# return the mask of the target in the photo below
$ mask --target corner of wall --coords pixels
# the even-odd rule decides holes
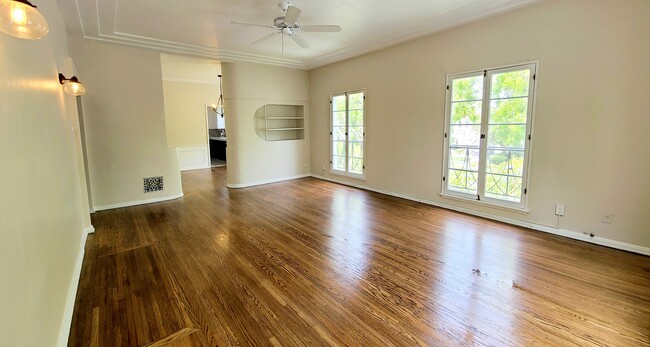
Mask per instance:
[[[58,338],[57,346],[64,347],[68,345],[68,342],[76,300],[77,289],[80,281],[81,273],[85,252],[85,246],[88,235],[94,233],[95,229],[92,224],[81,231],[81,235],[80,242],[69,287],[64,311]]]

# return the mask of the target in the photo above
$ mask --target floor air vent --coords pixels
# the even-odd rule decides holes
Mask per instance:
[[[144,184],[144,193],[146,193],[165,190],[164,189],[164,181],[162,176],[158,176],[160,177],[153,177],[143,178]]]

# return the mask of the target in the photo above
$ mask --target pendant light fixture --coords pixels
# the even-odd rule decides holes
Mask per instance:
[[[224,107],[224,103],[222,85],[222,75],[218,75],[220,83],[220,95],[216,105],[213,104],[212,107],[213,111],[223,118],[224,118],[225,114]]]
[[[58,76],[60,84],[64,85],[64,91],[68,94],[74,96],[79,96],[84,95],[86,91],[85,87],[81,84],[76,76],[72,76],[69,80],[62,74],[60,72]]]
[[[23,39],[34,40],[42,38],[49,32],[49,28],[45,18],[37,11],[36,6],[25,0],[0,0],[0,31],[12,36]]]

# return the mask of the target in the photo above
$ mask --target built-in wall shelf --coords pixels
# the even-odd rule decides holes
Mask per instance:
[[[266,141],[280,141],[304,139],[305,124],[304,121],[304,105],[290,105],[268,104],[264,106],[264,133]]]
[[[267,131],[283,131],[300,130],[304,130],[304,128],[276,128],[274,129],[267,129]]]

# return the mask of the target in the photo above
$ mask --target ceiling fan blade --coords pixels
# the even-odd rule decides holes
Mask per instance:
[[[251,42],[251,45],[257,45],[267,40],[280,34],[280,32],[274,32],[259,39],[253,42]]]
[[[303,32],[339,32],[342,30],[341,26],[337,25],[304,25],[300,27]]]
[[[241,22],[231,21],[231,24],[242,25],[248,26],[252,26],[268,28],[274,28],[273,26],[269,25],[258,24],[252,23],[247,23]]]
[[[291,40],[292,39],[299,45],[303,48],[308,48],[309,46],[309,45],[305,39],[300,36],[296,34],[292,34],[294,35],[290,35]]]
[[[289,6],[286,13],[285,18],[285,23],[288,25],[294,25],[297,21],[302,11],[298,8],[294,6]]]

